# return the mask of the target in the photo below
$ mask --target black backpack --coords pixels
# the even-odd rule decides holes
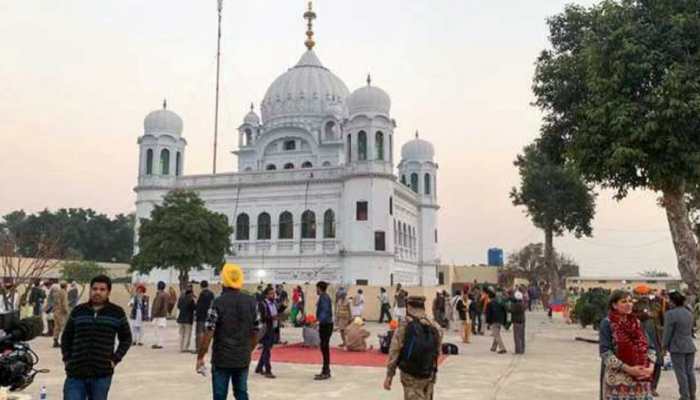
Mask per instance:
[[[422,324],[415,319],[408,323],[403,347],[401,352],[399,364],[399,369],[403,372],[420,379],[426,379],[432,377],[437,368],[439,334],[435,326]]]

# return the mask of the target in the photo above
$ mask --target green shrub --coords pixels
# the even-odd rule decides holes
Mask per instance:
[[[607,306],[609,295],[608,291],[601,289],[593,289],[593,290],[583,293],[575,305],[574,314],[577,320],[583,328],[585,328],[590,325],[597,330],[601,321],[607,314]]]

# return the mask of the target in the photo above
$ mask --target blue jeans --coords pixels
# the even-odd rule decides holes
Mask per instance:
[[[83,379],[67,378],[64,384],[63,400],[107,400],[110,387],[111,386],[112,376],[90,379]]]
[[[212,367],[213,400],[226,400],[230,381],[233,387],[233,392],[235,400],[249,400],[247,389],[248,367],[244,368],[224,368]]]

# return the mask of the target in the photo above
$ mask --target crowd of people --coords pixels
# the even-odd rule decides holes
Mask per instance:
[[[144,284],[134,285],[127,311],[108,301],[112,282],[105,276],[96,277],[90,284],[90,300],[84,304],[71,303],[64,285],[46,284],[47,292],[38,283],[32,291],[30,303],[40,312],[53,312],[53,329],[65,360],[67,377],[64,387],[64,398],[70,400],[107,399],[113,371],[131,346],[143,346],[145,323],[152,324],[152,350],[163,349],[163,331],[176,311],[179,336],[179,351],[197,353],[196,372],[206,376],[205,356],[211,351],[211,375],[214,400],[226,400],[230,385],[236,399],[248,399],[247,379],[253,351],[257,348],[260,352],[254,372],[270,379],[277,378],[272,370],[271,357],[274,345],[287,343],[281,338],[281,329],[286,323],[302,328],[304,346],[319,349],[323,361],[320,372],[312,379],[327,380],[332,378],[330,341],[336,331],[340,337],[340,348],[348,352],[374,351],[374,346],[369,343],[370,333],[363,318],[366,302],[362,288],[351,293],[341,285],[331,294],[327,282],[316,283],[316,310],[307,310],[304,290],[300,286],[294,287],[290,298],[283,285],[259,286],[255,293],[248,294],[243,289],[243,273],[239,266],[227,263],[221,273],[222,292],[217,296],[209,289],[208,282],[202,280],[197,296],[190,284],[178,296],[176,291],[159,281],[152,301]],[[517,354],[525,353],[524,337],[525,311],[533,306],[526,287],[510,289],[475,284],[466,286],[450,295],[445,290],[437,293],[432,304],[432,318],[426,313],[426,297],[410,295],[398,284],[391,298],[385,288],[381,288],[378,297],[380,322],[389,321],[389,330],[379,335],[379,351],[388,354],[387,372],[383,387],[390,391],[398,369],[406,399],[431,399],[444,336],[450,329],[461,332],[463,342],[469,343],[471,334],[484,334],[484,324],[493,335],[492,352],[507,353],[501,334],[513,326]],[[95,348],[95,352],[84,352],[82,348]],[[195,349],[191,348],[194,334]]]
[[[107,399],[114,369],[132,346],[144,345],[144,323],[153,324],[152,350],[163,349],[163,330],[175,315],[179,334],[179,351],[197,353],[195,371],[208,376],[205,358],[211,351],[211,376],[214,400],[226,400],[230,385],[236,399],[248,399],[248,372],[256,347],[260,352],[254,372],[266,378],[275,379],[271,362],[274,345],[286,343],[281,336],[284,324],[301,327],[304,346],[319,349],[323,362],[315,380],[332,379],[330,340],[338,332],[341,348],[348,352],[374,351],[363,316],[366,303],[361,287],[352,293],[340,285],[332,294],[326,281],[316,283],[316,307],[308,311],[302,287],[295,287],[290,297],[282,285],[261,285],[254,294],[243,291],[243,273],[239,266],[227,264],[221,272],[222,291],[217,297],[204,280],[196,296],[192,286],[188,286],[178,295],[159,282],[152,301],[144,284],[135,284],[127,311],[109,301],[112,280],[103,275],[91,281],[89,301],[78,305],[79,292],[70,294],[75,287],[53,282],[36,282],[30,292],[28,304],[36,315],[45,315],[47,330],[61,349],[66,367],[64,400]],[[398,284],[392,298],[383,287],[377,297],[381,321],[389,321],[389,330],[379,336],[379,351],[389,355],[383,388],[390,390],[398,370],[406,399],[431,399],[437,376],[439,355],[451,344],[442,342],[449,331],[459,332],[464,343],[470,343],[470,335],[483,335],[487,329],[492,336],[491,351],[498,354],[508,353],[502,334],[512,328],[516,354],[524,354],[526,313],[536,307],[550,308],[546,292],[541,286],[504,288],[500,286],[472,284],[450,294],[446,291],[436,292],[428,315],[425,296],[412,296]],[[612,292],[609,297],[608,314],[600,323],[601,400],[649,400],[655,396],[662,369],[672,368],[676,376],[681,400],[695,399],[694,356],[696,350],[693,341],[695,319],[691,301],[679,292],[657,292],[650,290],[642,293]],[[12,308],[11,287],[5,285],[3,306]]]

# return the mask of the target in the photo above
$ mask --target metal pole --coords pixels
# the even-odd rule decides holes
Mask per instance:
[[[218,130],[219,97],[220,57],[221,30],[222,10],[223,4],[223,0],[218,0],[218,23],[217,46],[217,55],[216,78],[216,87],[215,110],[214,132],[213,155],[213,174],[216,175],[217,159],[217,152]]]

